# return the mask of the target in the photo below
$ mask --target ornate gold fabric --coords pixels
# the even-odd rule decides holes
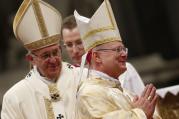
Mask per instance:
[[[60,101],[61,97],[60,98],[60,93],[57,87],[57,84],[52,84],[48,86],[51,98],[51,101],[54,102]]]
[[[44,97],[44,100],[47,113],[47,119],[55,119],[55,117],[52,104],[51,100],[48,99]]]
[[[92,30],[85,34],[86,35],[82,37],[82,40],[86,40],[86,38],[97,33],[102,32],[109,30],[115,30],[114,26],[107,26],[109,27],[105,27]]]
[[[176,95],[174,95],[169,92],[168,92],[165,97],[166,98],[163,98],[159,97],[158,106],[159,112],[162,118],[165,119],[179,119],[179,93]]]
[[[40,46],[41,48],[55,44],[58,44],[60,39],[60,35],[58,34],[50,37],[49,37],[39,40],[36,41],[29,44],[24,45],[27,49],[31,50],[35,50],[39,48]]]
[[[37,23],[38,23],[41,34],[42,37],[45,38],[43,37],[48,37],[49,36],[47,28],[45,24],[45,23],[42,13],[39,3],[39,0],[34,0],[32,3],[32,4],[34,11],[37,21]]]
[[[133,96],[128,92],[125,90],[121,90],[121,89],[120,85],[116,84],[116,82],[110,81],[106,79],[106,80],[99,78],[91,78],[84,81],[79,90],[77,101],[76,119],[146,119],[145,113],[140,109],[136,108],[133,108],[131,102]],[[156,116],[155,114],[154,119],[160,119],[160,118],[157,114]]]
[[[117,41],[118,41],[119,38],[117,37],[113,37],[109,38],[105,38],[100,40],[98,40],[94,43],[85,49],[86,52],[95,47],[98,45],[110,42]]]

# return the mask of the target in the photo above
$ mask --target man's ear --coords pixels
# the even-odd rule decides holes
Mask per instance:
[[[34,58],[31,54],[27,54],[25,58],[26,58],[26,60],[33,64],[34,64]]]
[[[93,52],[92,55],[93,58],[96,63],[101,63],[101,58],[98,52]]]

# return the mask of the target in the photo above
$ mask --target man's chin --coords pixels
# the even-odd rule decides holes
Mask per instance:
[[[51,66],[53,67],[48,67],[48,70],[51,71],[56,71],[60,70],[60,66]]]
[[[60,72],[49,72],[49,77],[53,78],[54,79],[58,78],[60,74]]]
[[[123,73],[128,69],[126,68],[128,67],[125,66],[121,67],[122,74]]]

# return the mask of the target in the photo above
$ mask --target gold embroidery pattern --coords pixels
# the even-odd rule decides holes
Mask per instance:
[[[119,38],[120,37],[113,37],[104,39],[96,40],[96,42],[95,42],[90,45],[88,45],[90,46],[85,49],[86,52],[90,50],[98,45],[105,43],[111,42],[114,41],[120,41]]]
[[[82,40],[84,40],[88,37],[97,33],[102,32],[109,30],[115,30],[114,27],[110,26],[106,27],[100,28],[99,29],[95,29],[91,31],[89,31],[83,38],[82,36]]]
[[[117,82],[113,81],[108,80],[110,81],[106,80],[108,81],[101,79],[103,78],[96,78],[95,79],[100,81],[97,83],[101,83],[105,84],[110,85],[114,88],[118,88],[120,91],[124,91],[123,90],[121,86],[120,82],[115,81]]]
[[[42,13],[39,3],[39,0],[34,0],[32,5],[34,10],[35,15],[38,23],[39,27],[42,37],[46,37],[49,36],[48,33],[45,23]]]
[[[60,101],[61,97],[60,98],[60,93],[57,87],[57,84],[52,84],[48,86],[51,98],[51,101],[54,102]]]
[[[55,119],[54,110],[53,112],[52,102],[48,99],[44,97],[45,104],[47,113],[47,118],[50,119]]]
[[[42,47],[47,46],[59,43],[60,38],[60,34],[59,34],[49,37],[36,41],[29,44],[26,44],[25,47],[30,50],[36,50],[34,49],[44,48]]]
[[[49,90],[51,99],[48,99],[44,97],[45,104],[47,113],[48,119],[55,119],[55,117],[52,104],[54,102],[60,101],[61,97],[60,98],[60,93],[57,87],[57,84],[50,84],[52,85],[48,85]]]

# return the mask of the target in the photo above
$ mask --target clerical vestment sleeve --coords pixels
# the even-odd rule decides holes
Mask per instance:
[[[16,97],[17,96],[12,96],[10,99],[10,97],[6,95],[3,100],[3,102],[1,114],[1,119],[23,119],[22,115],[21,115],[19,106],[17,102],[18,101]]]

